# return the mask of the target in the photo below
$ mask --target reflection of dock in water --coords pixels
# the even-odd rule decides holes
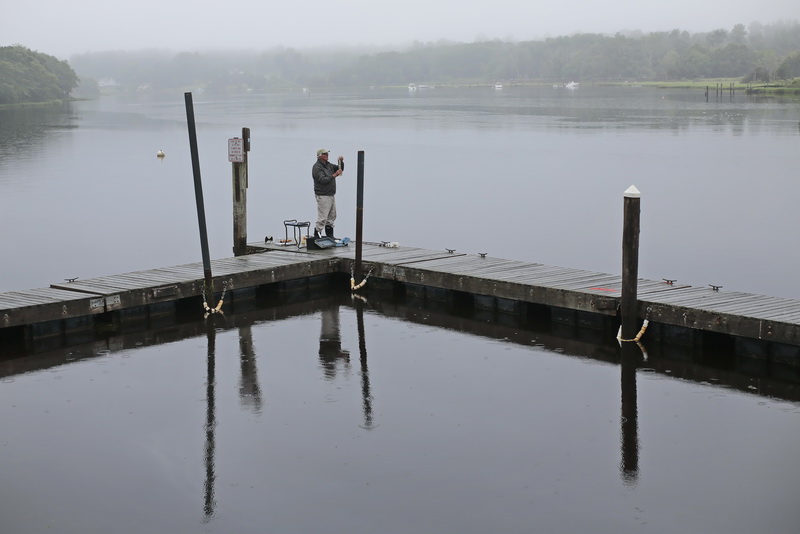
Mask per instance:
[[[589,322],[533,313],[523,315],[503,306],[475,303],[467,308],[460,299],[441,299],[442,294],[428,294],[410,291],[390,299],[370,298],[368,308],[375,313],[413,323],[464,332],[526,346],[535,345],[545,350],[556,350],[566,357],[576,356],[614,364],[619,363],[619,346],[613,336]],[[108,331],[101,337],[86,334],[40,338],[24,343],[0,343],[0,378],[51,368],[124,350],[163,344],[206,335],[206,325],[199,317],[194,306],[168,315],[151,316],[128,326],[120,332]],[[727,346],[705,346],[694,343],[670,344],[649,340],[650,329],[644,339],[649,358],[639,372],[655,373],[700,383],[711,383],[745,392],[793,401],[800,401],[800,373],[794,364],[742,356],[733,356]],[[275,321],[317,313],[334,302],[349,308],[362,301],[350,297],[350,292],[332,293],[328,284],[298,287],[293,291],[271,293],[257,298],[225,300],[230,307],[223,320],[216,323],[219,331],[238,329],[262,322]]]
[[[370,298],[368,308],[376,313],[414,323],[467,332],[488,338],[504,340],[521,345],[538,345],[545,349],[557,350],[566,356],[576,355],[610,363],[618,363],[619,346],[612,336],[592,322],[558,314],[538,314],[534,307],[524,314],[500,304],[476,299],[467,307],[461,299],[447,299],[444,292],[427,292],[422,289],[387,298]],[[39,338],[0,344],[0,378],[58,366],[122,350],[162,344],[206,335],[206,328],[195,307],[175,309],[172,314],[154,315],[129,323],[120,331],[109,330],[97,337],[92,332]],[[650,338],[653,328],[649,328],[644,340],[649,356],[646,366],[639,370],[693,381],[717,384],[741,391],[793,401],[800,401],[800,374],[796,365],[766,358],[753,358],[746,354],[736,354],[726,345],[702,345],[686,335],[681,343],[666,343]],[[344,306],[353,306],[350,292],[332,293],[327,282],[323,284],[305,284],[288,291],[269,292],[264,295],[226,299],[226,316],[216,325],[221,331],[248,326],[265,321],[274,321],[316,313],[335,301]]]
[[[394,291],[423,294],[432,298],[460,299],[470,306],[498,306],[522,315],[533,312],[568,321],[597,325],[616,333],[621,291],[621,276],[471,254],[403,247],[389,248],[374,244],[364,244],[363,263],[371,271],[370,285],[390,285]],[[200,263],[55,284],[48,288],[0,293],[0,337],[37,338],[74,335],[127,321],[133,322],[173,312],[180,305],[198,305],[203,289],[203,269]],[[640,318],[649,317],[648,338],[668,343],[703,345],[726,345],[734,354],[794,363],[800,362],[800,301],[640,278],[637,292]],[[295,248],[253,244],[249,249],[267,251],[212,262],[217,295],[226,288],[226,303],[264,291],[290,290],[315,284],[327,286],[340,282],[346,287],[354,260],[354,246],[311,251]]]
[[[183,322],[185,315],[174,321],[154,317],[139,330],[72,346],[68,349],[52,348],[20,358],[0,361],[0,377],[63,365],[69,362],[142,346],[150,346],[208,335],[205,441],[205,484],[203,490],[203,508],[207,518],[213,516],[216,505],[214,485],[218,479],[214,460],[217,422],[215,397],[218,392],[215,369],[216,335],[227,330],[238,331],[241,375],[238,384],[241,406],[253,411],[263,400],[257,377],[258,347],[253,345],[252,325],[300,316],[318,315],[334,309],[341,313],[354,314],[357,319],[363,428],[374,428],[373,391],[367,360],[367,327],[364,323],[364,311],[436,328],[447,329],[548,351],[558,351],[563,358],[587,358],[620,365],[620,475],[625,484],[637,484],[639,479],[639,444],[636,373],[661,373],[668,376],[795,402],[799,401],[797,368],[749,359],[738,359],[733,363],[702,347],[649,346],[646,358],[635,344],[625,344],[622,350],[616,341],[590,325],[535,314],[521,315],[500,306],[477,305],[465,306],[463,299],[440,299],[441,294],[409,291],[390,299],[354,297],[347,291],[331,294],[328,288],[308,285],[293,292],[281,292],[230,301],[231,310],[226,316]],[[342,345],[353,338],[351,333],[340,331]],[[632,349],[634,354],[626,355],[624,349]]]
[[[215,328],[207,328],[215,320],[184,322],[185,318],[198,316],[196,307],[176,307],[172,313],[148,314],[135,323],[125,323],[124,333],[113,333],[104,339],[81,335],[38,338],[28,349],[36,347],[35,353],[0,361],[0,377],[60,365],[78,359],[103,355],[114,351],[207,335],[209,344],[207,365],[205,443],[205,482],[203,490],[203,509],[207,521],[213,517],[216,504],[215,484],[217,476],[214,458],[216,442],[216,418],[215,339],[217,331],[238,329],[241,374],[238,386],[241,405],[258,414],[263,400],[257,377],[257,349],[253,345],[251,326],[256,323],[318,313],[328,321],[343,308],[353,310],[357,317],[363,428],[374,428],[373,392],[368,368],[364,311],[367,306],[374,312],[425,325],[460,331],[522,345],[535,345],[543,350],[556,350],[565,357],[589,358],[620,365],[621,377],[620,450],[620,475],[625,485],[637,485],[639,478],[639,443],[636,375],[641,372],[664,373],[670,376],[793,401],[799,401],[797,367],[767,359],[732,357],[725,343],[717,347],[694,343],[675,344],[649,343],[646,364],[637,345],[627,344],[621,349],[605,327],[614,317],[519,303],[500,298],[446,290],[440,287],[389,280],[384,271],[367,285],[370,292],[369,305],[361,295],[352,296],[348,290],[331,291],[331,283],[346,285],[346,278],[335,273],[270,285],[257,291],[233,292],[226,302],[226,316],[217,318]],[[320,358],[325,342],[334,341],[338,360],[345,354],[337,319],[334,328],[320,326]],[[415,251],[416,263],[425,263],[418,254],[434,254],[429,251]],[[441,259],[452,259],[451,253],[436,253]],[[405,267],[395,266],[396,274],[402,275]],[[332,259],[329,255],[324,263],[330,268]],[[628,348],[636,354],[624,354]],[[66,351],[62,346],[77,347]]]

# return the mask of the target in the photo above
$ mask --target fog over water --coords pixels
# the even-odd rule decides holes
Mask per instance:
[[[760,2],[735,3],[713,0],[700,3],[687,0],[676,0],[660,6],[628,0],[615,0],[601,3],[588,0],[566,0],[556,3],[507,1],[470,2],[408,0],[401,3],[345,1],[333,3],[316,0],[276,4],[244,0],[234,5],[207,0],[158,2],[151,0],[112,4],[91,0],[47,0],[34,3],[15,3],[0,20],[0,45],[21,44],[38,51],[66,58],[73,54],[95,51],[164,48],[179,50],[226,49],[257,49],[276,46],[305,47],[360,46],[402,46],[415,41],[434,42],[442,39],[461,42],[491,39],[535,40],[577,33],[613,33],[626,30],[657,31],[683,30],[701,32],[756,22],[766,24],[797,19],[798,9],[795,0],[767,0]]]

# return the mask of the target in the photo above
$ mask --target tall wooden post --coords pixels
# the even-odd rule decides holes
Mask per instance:
[[[622,339],[632,339],[638,332],[638,259],[640,224],[640,200],[641,194],[637,188],[633,185],[624,192],[624,220],[622,249],[622,294],[621,298],[622,334]]]
[[[204,203],[201,178],[195,121],[193,107],[192,92],[185,92],[185,100],[192,166],[193,167],[194,185],[198,220],[201,244],[201,250],[203,263],[205,288],[209,298],[213,297],[213,279],[211,271],[211,265],[207,234],[207,229],[204,208]]]
[[[250,129],[245,127],[242,131],[242,139],[234,138],[229,140],[229,159],[232,163],[233,209],[233,251],[235,257],[247,254],[247,208],[246,193],[248,185],[248,168],[247,153],[250,148]]]
[[[357,202],[356,225],[356,248],[354,274],[357,278],[361,277],[362,266],[363,232],[363,213],[364,191],[364,151],[358,151],[357,184]]]

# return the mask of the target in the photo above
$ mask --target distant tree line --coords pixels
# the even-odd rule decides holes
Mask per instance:
[[[777,79],[787,80],[788,79],[800,78],[800,51],[789,54],[782,62],[776,72]]]
[[[769,81],[778,76],[789,78],[799,75],[781,63],[792,53],[800,50],[800,23],[781,23],[770,26],[751,25],[749,32],[739,23],[730,31],[721,29],[706,33],[691,34],[685,31],[617,34],[613,36],[594,34],[581,34],[536,41],[510,43],[497,41],[444,45],[419,45],[404,53],[388,52],[361,57],[352,65],[331,74],[331,82],[338,85],[374,84],[395,84],[407,81],[443,83],[465,81],[518,80],[549,81],[592,80],[605,81],[628,80],[673,80],[726,77],[754,81]]]
[[[613,35],[579,34],[536,41],[515,42],[491,41],[468,43],[417,43],[403,51],[366,52],[346,49],[301,51],[290,48],[280,48],[257,52],[173,53],[155,50],[148,51],[87,53],[70,58],[72,65],[81,75],[127,89],[201,88],[210,92],[223,92],[243,90],[259,91],[305,87],[334,87],[382,85],[404,85],[410,82],[435,84],[456,83],[486,83],[500,80],[557,81],[677,80],[721,77],[766,82],[779,78],[788,79],[799,76],[800,24],[796,22],[781,22],[769,25],[754,23],[747,27],[739,23],[731,29],[692,34],[678,30],[651,33],[629,32]]]
[[[26,102],[44,102],[67,99],[71,92],[78,85],[78,76],[66,61],[57,59],[53,56],[33,51],[21,45],[0,47],[0,105],[7,104],[16,104]]]

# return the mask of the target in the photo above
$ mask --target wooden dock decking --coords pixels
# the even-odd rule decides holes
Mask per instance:
[[[58,320],[65,320],[143,306],[150,306],[203,295],[204,272],[202,262],[189,264],[53,284],[48,288],[0,293],[0,327],[11,327]],[[235,289],[260,286],[265,284],[330,273],[336,271],[329,259],[281,252],[255,254],[211,261],[217,295],[224,289]]]
[[[610,316],[617,314],[621,296],[622,276],[471,254],[406,247],[390,248],[376,244],[364,244],[362,257],[363,269],[373,278],[415,286],[462,292],[476,296]],[[201,295],[203,290],[203,266],[198,263],[53,284],[48,288],[0,293],[0,329],[52,321],[75,320],[109,312],[176,301]],[[800,301],[641,279],[638,285],[639,315],[653,322],[800,347]],[[350,274],[355,258],[355,245],[316,251],[256,243],[247,245],[249,249],[263,252],[212,261],[211,265],[217,297],[223,289],[232,291],[324,275]]]

